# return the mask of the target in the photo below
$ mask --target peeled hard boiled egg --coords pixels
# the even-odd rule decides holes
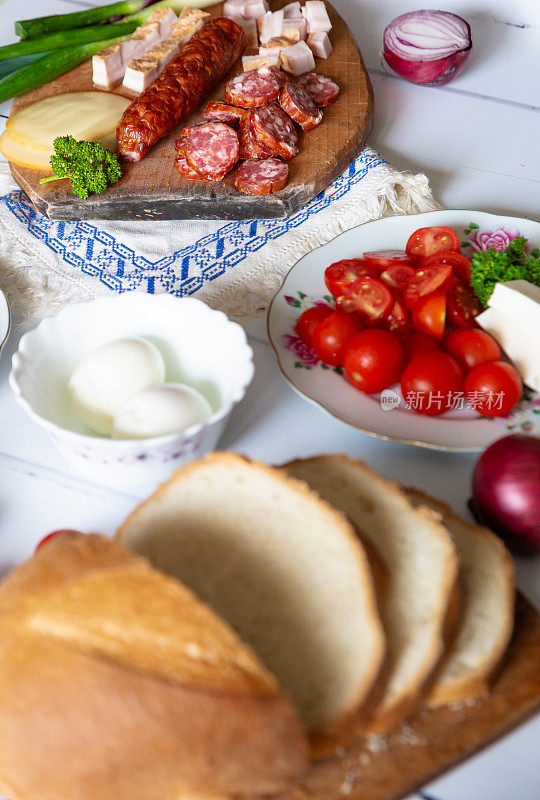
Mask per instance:
[[[74,370],[68,385],[68,389],[72,410],[76,417],[97,433],[110,436],[113,428],[113,421],[117,413],[130,397],[141,390],[165,380],[165,366],[163,358],[156,346],[142,336],[116,340],[101,346],[85,357]]]
[[[193,425],[205,421],[212,413],[212,409],[206,398],[194,388],[180,383],[168,383],[145,388],[133,395],[119,410],[114,419],[112,437],[116,439],[141,439],[181,432]]]

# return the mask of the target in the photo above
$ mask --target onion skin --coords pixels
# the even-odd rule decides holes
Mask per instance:
[[[447,84],[463,72],[469,61],[472,53],[472,45],[466,50],[459,51],[444,58],[433,61],[417,61],[405,60],[386,48],[383,54],[387,63],[399,76],[412,83],[427,86],[441,86]]]
[[[540,553],[540,437],[522,434],[513,434],[497,440],[481,455],[474,470],[472,483],[473,497],[470,506],[478,521],[489,527],[502,538],[512,551],[522,554]]]

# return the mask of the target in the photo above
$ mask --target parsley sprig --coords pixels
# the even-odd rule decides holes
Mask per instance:
[[[77,141],[72,135],[55,138],[53,145],[55,153],[50,157],[50,163],[55,175],[40,180],[41,184],[60,179],[70,179],[73,193],[84,199],[88,198],[90,192],[101,193],[111,184],[116,183],[121,177],[121,169],[116,155],[105,149],[99,142]]]
[[[522,279],[526,280],[540,287],[540,249],[533,249],[529,255],[525,252],[527,239],[521,235],[512,240],[507,248],[500,252],[493,248],[489,248],[485,251],[475,252],[472,262],[471,271],[471,284],[481,304],[486,307],[493,291],[496,283]]]

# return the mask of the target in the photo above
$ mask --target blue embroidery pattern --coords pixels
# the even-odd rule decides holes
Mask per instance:
[[[194,294],[207,281],[212,281],[244,260],[250,253],[260,250],[268,241],[277,239],[290,230],[298,227],[349,192],[371,169],[386,162],[373,150],[366,150],[328,188],[295,214],[287,219],[231,221],[190,245],[154,262],[148,260],[106,232],[85,221],[52,221],[36,212],[21,191],[13,191],[0,198],[7,208],[28,230],[31,235],[40,240],[74,269],[97,279],[112,291],[118,293],[139,289],[152,293],[162,291],[181,296]]]

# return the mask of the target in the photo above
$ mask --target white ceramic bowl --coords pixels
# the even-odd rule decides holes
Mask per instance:
[[[115,487],[152,486],[167,478],[173,470],[191,460],[201,457],[214,448],[229,418],[233,406],[242,399],[253,375],[252,352],[243,329],[228,319],[224,313],[212,310],[198,299],[136,293],[126,293],[66,307],[55,316],[44,319],[36,328],[23,336],[13,359],[10,384],[20,404],[34,420],[47,431],[60,451],[70,463],[92,481]],[[114,440],[95,435],[72,415],[66,386],[72,373],[82,358],[99,346],[115,339],[142,335],[158,346],[165,360],[167,381],[188,383],[207,397],[214,412],[204,423],[195,425],[181,433],[140,440]]]
[[[0,352],[1,352],[5,343],[6,343],[10,328],[10,311],[4,294],[0,289]]]

